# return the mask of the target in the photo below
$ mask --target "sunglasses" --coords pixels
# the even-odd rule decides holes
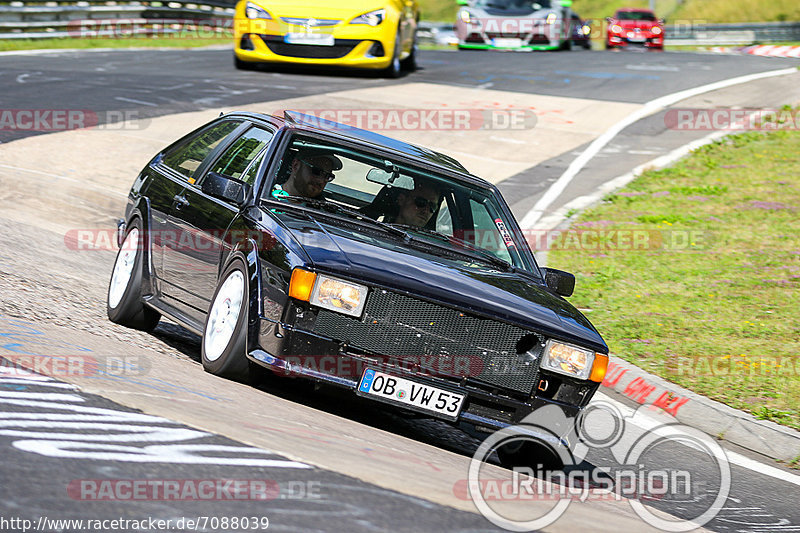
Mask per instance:
[[[331,172],[330,172],[307,161],[302,159],[298,160],[308,167],[312,174],[316,177],[320,177],[324,179],[328,182],[334,181],[335,175]]]
[[[420,196],[417,196],[413,198],[414,205],[418,208],[428,207],[431,213],[435,212],[438,207],[438,204]]]

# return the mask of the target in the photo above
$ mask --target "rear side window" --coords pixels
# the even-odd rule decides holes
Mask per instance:
[[[253,127],[240,136],[225,152],[214,165],[210,171],[244,181],[250,185],[254,184],[257,169],[257,165],[251,165],[273,138],[273,133],[257,127]],[[250,166],[256,170],[245,173]]]
[[[202,130],[169,151],[162,160],[162,164],[174,170],[187,178],[191,178],[203,161],[214,148],[233,131],[239,126],[240,122],[226,120]]]

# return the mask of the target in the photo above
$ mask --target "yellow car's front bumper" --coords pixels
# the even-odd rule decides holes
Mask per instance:
[[[389,66],[393,58],[397,29],[387,21],[378,26],[373,27],[364,25],[340,25],[333,28],[319,28],[316,33],[333,37],[333,45],[293,44],[286,41],[287,28],[285,24],[280,26],[269,21],[236,18],[234,22],[235,54],[239,60],[247,62],[285,63],[382,69]]]

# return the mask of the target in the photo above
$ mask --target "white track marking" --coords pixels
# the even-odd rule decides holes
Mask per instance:
[[[614,138],[623,129],[639,120],[659,111],[668,106],[685,99],[719,89],[760,79],[797,73],[796,67],[777,70],[737,77],[666,95],[650,101],[642,107],[615,124],[592,142],[569,166],[565,172],[556,180],[521,221],[520,226],[524,229],[532,229],[540,219],[546,210],[563,192],[572,180],[596,154]]]
[[[800,486],[800,476],[785,471],[771,466],[726,449],[725,452],[727,459],[730,463],[776,479]],[[636,424],[632,418],[627,418],[626,422],[633,424],[646,431],[653,431],[664,425],[663,421],[645,416],[641,416],[637,413]],[[621,403],[609,397],[601,392],[597,392],[595,398],[611,404],[623,413],[631,412],[632,408]],[[672,428],[673,433],[676,430]]]

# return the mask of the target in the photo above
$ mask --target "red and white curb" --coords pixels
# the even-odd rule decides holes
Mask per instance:
[[[712,47],[708,49],[708,52],[730,54],[745,54],[770,57],[800,58],[800,46],[776,45],[752,45],[754,46],[738,47],[734,48],[728,47]]]
[[[636,404],[650,406],[657,411],[664,411],[683,424],[695,428],[776,460],[790,462],[800,454],[800,432],[773,422],[756,419],[753,415],[740,411],[669,382],[617,357],[613,357],[609,364],[608,370],[598,396],[629,400]],[[791,482],[800,485],[800,477],[794,475]]]

